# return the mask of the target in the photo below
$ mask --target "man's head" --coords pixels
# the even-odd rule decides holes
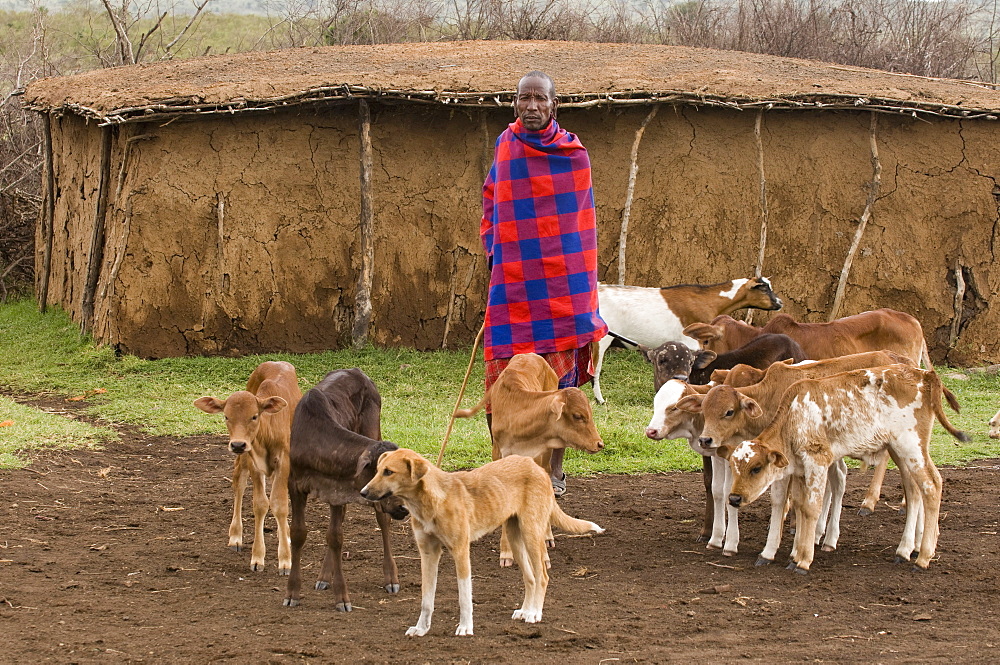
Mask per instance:
[[[533,71],[520,78],[514,103],[515,116],[519,118],[527,130],[538,131],[548,126],[550,119],[555,117],[558,104],[553,80],[546,73],[539,71]]]

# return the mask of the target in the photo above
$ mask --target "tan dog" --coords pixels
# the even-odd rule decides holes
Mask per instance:
[[[490,403],[492,411],[491,434],[493,443],[492,456],[494,460],[513,455],[521,455],[533,458],[547,473],[551,472],[550,459],[554,449],[571,447],[595,454],[605,446],[595,425],[589,401],[584,392],[576,387],[558,389],[558,375],[539,354],[528,353],[514,356],[479,403],[471,409],[455,410],[455,417],[470,417]],[[513,558],[505,529],[501,539],[500,562],[501,567],[513,566]],[[550,546],[555,546],[550,532],[547,539]]]
[[[510,456],[470,471],[444,472],[410,449],[401,449],[381,454],[374,477],[360,492],[367,500],[377,501],[392,496],[401,499],[410,513],[413,532],[421,557],[422,591],[421,612],[416,625],[407,629],[406,636],[424,636],[429,630],[434,607],[438,569],[443,547],[447,547],[455,559],[458,582],[460,617],[456,635],[473,635],[470,544],[503,524],[506,528],[514,556],[522,571],[526,594],[521,607],[511,617],[533,623],[540,621],[548,580],[545,562],[545,535],[551,524],[571,533],[604,533],[596,523],[568,517],[556,503],[548,476],[531,458]]]

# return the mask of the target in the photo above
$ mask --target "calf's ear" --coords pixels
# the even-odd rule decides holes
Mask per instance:
[[[788,460],[781,452],[777,451],[769,451],[768,458],[771,463],[778,468],[784,468],[788,466]]]
[[[759,404],[754,400],[745,396],[741,401],[741,407],[751,418],[759,418],[763,415],[763,411]]]
[[[272,414],[277,413],[284,409],[288,404],[286,400],[279,396],[273,396],[266,399],[262,399],[258,398],[259,411]]]
[[[206,396],[198,399],[193,402],[194,406],[207,413],[213,414],[222,412],[224,408],[225,402],[214,397]]]
[[[652,358],[650,357],[650,353],[651,349],[645,345],[639,344],[637,349],[643,357],[647,362],[652,362]]]
[[[355,476],[360,476],[367,466],[372,462],[372,458],[370,449],[365,449],[359,457],[356,467]]]
[[[722,444],[716,448],[716,455],[721,458],[727,460],[729,459],[733,451],[731,447],[725,444]]]
[[[678,409],[691,413],[701,413],[703,409],[703,405],[704,395],[690,395],[678,401],[675,406]]]
[[[698,353],[694,361],[693,366],[694,369],[703,369],[713,362],[717,358],[717,354],[713,351],[705,350]]]
[[[565,393],[560,391],[555,394],[553,401],[552,399],[550,408],[554,415],[554,419],[557,420],[561,417],[566,406]]]

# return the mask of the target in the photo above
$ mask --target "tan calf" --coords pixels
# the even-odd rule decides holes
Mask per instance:
[[[230,548],[238,552],[243,550],[242,503],[248,477],[252,480],[252,495],[254,519],[254,539],[251,556],[251,570],[263,571],[265,562],[264,521],[269,508],[277,520],[279,574],[288,575],[291,568],[290,544],[288,523],[289,505],[288,499],[289,443],[293,413],[301,395],[295,369],[290,363],[269,361],[260,364],[249,377],[246,390],[234,393],[224,400],[206,396],[195,401],[193,405],[208,413],[223,413],[229,434],[229,448],[235,455],[232,483],[234,503],[228,542]],[[266,478],[271,480],[270,497],[266,490]]]
[[[414,535],[421,557],[422,599],[418,622],[405,632],[410,636],[424,636],[429,630],[434,609],[438,569],[443,548],[448,548],[455,560],[458,583],[460,618],[455,635],[473,635],[472,580],[469,544],[504,524],[508,533],[514,556],[521,570],[525,587],[524,601],[511,617],[533,624],[541,620],[547,584],[545,533],[552,525],[572,533],[604,533],[595,523],[568,517],[556,503],[548,475],[532,460],[519,456],[510,456],[470,471],[445,473],[411,450],[400,449],[380,455],[374,478],[360,492],[367,500],[378,501],[393,497],[400,499],[409,511]]]
[[[539,466],[549,472],[552,449],[572,447],[594,454],[605,447],[595,425],[589,400],[579,388],[558,389],[558,377],[542,357],[536,354],[521,354],[514,356],[479,404],[470,409],[460,409],[455,412],[456,417],[470,417],[490,403],[492,413],[491,431],[493,440],[492,456],[495,460],[514,454],[533,458]],[[507,532],[505,528],[501,541],[500,564],[505,567],[513,565],[512,554],[507,542]]]
[[[900,364],[886,367],[856,370],[818,379],[798,380],[785,392],[775,419],[754,439],[720,447],[719,453],[729,459],[734,479],[729,503],[738,508],[750,503],[780,481],[791,490],[788,497],[796,515],[796,534],[789,568],[805,573],[813,561],[816,524],[821,508],[829,466],[846,456],[870,462],[886,449],[899,467],[908,507],[903,536],[896,551],[897,561],[908,561],[915,550],[920,552],[914,564],[924,570],[936,552],[942,480],[929,454],[929,442],[935,417],[955,438],[968,439],[951,425],[940,406],[944,389],[936,373]],[[784,501],[784,497],[772,497],[772,501]]]

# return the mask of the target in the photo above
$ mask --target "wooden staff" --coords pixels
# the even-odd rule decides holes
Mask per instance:
[[[109,125],[103,128],[102,135],[100,174],[97,203],[91,239],[86,281],[84,289],[81,310],[81,332],[86,333],[92,329],[94,311],[94,298],[102,264],[105,234],[105,220],[107,208],[110,177],[110,161],[112,146],[113,127]]]
[[[47,306],[48,288],[51,270],[52,249],[54,232],[54,173],[51,122],[51,115],[47,112],[44,116],[43,134],[44,138],[44,151],[45,169],[44,173],[45,183],[43,219],[42,225],[43,247],[42,272],[40,279],[38,294],[39,311],[45,313]]]
[[[450,418],[449,423],[444,438],[442,442],[436,464],[440,468],[443,458],[444,452],[451,434],[455,418],[455,413],[458,409],[463,397],[475,360],[477,351],[485,330],[485,320],[475,339],[468,366],[460,391]]]

